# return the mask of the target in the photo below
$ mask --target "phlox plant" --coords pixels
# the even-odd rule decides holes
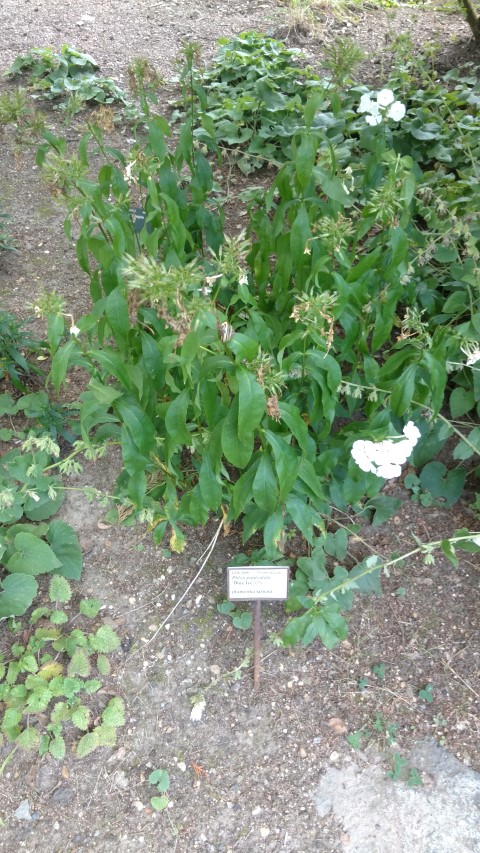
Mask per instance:
[[[233,237],[224,233],[220,200],[207,150],[215,151],[215,140],[205,132],[200,145],[188,118],[174,148],[167,123],[157,116],[149,121],[146,144],[137,143],[127,156],[106,146],[99,130],[92,127],[80,144],[79,158],[87,168],[90,143],[105,157],[97,179],[73,177],[66,191],[70,222],[78,219],[77,257],[90,282],[93,311],[76,320],[74,333],[52,346],[51,382],[59,389],[71,364],[86,368],[91,378],[80,400],[80,426],[84,443],[118,442],[124,465],[116,490],[149,524],[156,543],[168,533],[173,551],[184,548],[183,525],[205,525],[211,513],[223,512],[226,522],[240,522],[244,543],[258,531],[263,535],[263,559],[282,561],[288,532],[297,528],[308,544],[308,556],[298,560],[287,609],[306,612],[288,623],[284,640],[310,642],[318,635],[330,647],[347,635],[343,611],[351,605],[353,589],[379,593],[381,562],[371,557],[349,572],[343,565],[348,545],[347,530],[326,530],[334,508],[364,512],[370,506],[384,519],[399,503],[380,495],[384,480],[378,463],[360,466],[351,451],[357,441],[403,445],[395,476],[406,458],[416,467],[431,461],[453,435],[460,492],[480,445],[480,431],[473,420],[480,400],[479,370],[474,355],[480,347],[478,241],[480,234],[474,200],[476,165],[455,150],[455,161],[465,188],[446,220],[440,210],[453,181],[445,158],[439,163],[430,143],[408,147],[415,126],[407,98],[402,121],[395,94],[371,93],[370,102],[379,105],[380,123],[365,121],[365,88],[333,93],[327,88],[306,100],[300,130],[293,133],[285,161],[268,188],[248,191],[246,231]],[[453,560],[455,546],[478,550],[478,534],[459,533],[448,554]],[[49,150],[66,155],[62,142],[49,134],[37,160],[42,166]]]

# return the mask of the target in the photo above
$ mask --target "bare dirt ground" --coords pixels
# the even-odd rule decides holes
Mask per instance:
[[[413,751],[417,743],[433,738],[458,758],[464,768],[480,769],[479,733],[480,673],[476,611],[479,571],[468,554],[455,569],[442,558],[427,567],[417,560],[405,562],[385,578],[383,598],[358,598],[351,616],[350,638],[330,653],[317,643],[306,649],[278,649],[268,637],[282,629],[285,618],[280,604],[265,605],[261,691],[253,693],[251,668],[238,669],[252,640],[249,632],[236,631],[215,606],[225,597],[225,567],[242,546],[235,534],[221,538],[198,580],[173,614],[169,615],[198,571],[200,559],[220,520],[190,534],[185,552],[179,556],[155,547],[143,528],[117,528],[104,523],[104,511],[71,492],[60,514],[77,529],[86,564],[80,590],[105,602],[100,618],[118,630],[123,641],[103,690],[125,697],[128,718],[115,750],[100,749],[80,761],[70,749],[62,762],[18,752],[3,770],[0,793],[0,850],[48,853],[135,851],[242,853],[459,853],[480,848],[475,841],[446,840],[435,847],[419,834],[417,842],[404,842],[391,815],[375,814],[384,846],[366,832],[353,842],[347,814],[318,805],[322,777],[341,790],[346,778],[331,771],[372,770],[382,779],[384,795],[405,785],[386,778],[396,753],[407,758],[421,773],[424,791],[430,792],[433,778]],[[0,40],[1,68],[32,46],[71,44],[94,55],[104,72],[126,87],[128,61],[144,55],[169,79],[181,41],[192,37],[201,44],[205,58],[213,54],[215,38],[251,29],[276,34],[304,47],[310,62],[321,62],[327,41],[340,32],[355,37],[369,54],[359,76],[368,82],[378,80],[393,32],[410,31],[417,45],[434,38],[443,44],[439,62],[446,68],[466,60],[480,61],[468,28],[460,16],[442,14],[426,6],[354,12],[348,25],[325,13],[317,33],[294,30],[282,9],[272,2],[112,2],[2,1]],[[41,183],[32,150],[20,147],[7,131],[3,139],[0,196],[13,219],[11,231],[20,251],[0,260],[1,307],[25,318],[41,289],[56,289],[76,317],[89,306],[86,283],[62,231],[64,210]],[[390,522],[375,529],[365,524],[350,559],[361,558],[372,548],[386,557],[412,549],[415,535],[426,541],[445,537],[461,526],[474,527],[475,517],[465,501],[450,508],[420,508],[399,485],[394,486],[403,508]],[[108,488],[119,469],[114,454],[87,466],[76,482]],[[154,790],[147,780],[152,768],[166,768],[171,775],[170,807],[158,814],[149,806]],[[202,692],[207,703],[201,721],[190,721],[191,697]],[[362,729],[365,737],[354,751],[346,736]],[[431,683],[432,703],[418,698],[418,692]],[[73,142],[81,131],[81,120],[66,131]],[[20,817],[14,813],[23,801],[29,801]],[[396,727],[394,740],[385,736],[389,726]]]

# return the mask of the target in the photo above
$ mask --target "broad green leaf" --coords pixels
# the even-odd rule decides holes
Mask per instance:
[[[55,520],[50,523],[47,535],[47,539],[60,562],[60,566],[56,570],[56,574],[72,580],[80,580],[83,563],[82,552],[77,534],[69,524],[60,520]]]
[[[169,798],[165,795],[160,796],[162,797],[153,796],[150,801],[153,808],[157,811],[163,811],[167,807],[169,803]]]
[[[117,287],[109,293],[105,303],[105,311],[108,322],[118,345],[123,349],[126,345],[130,324],[128,308],[126,300],[121,290]]]
[[[18,573],[6,577],[1,581],[0,602],[0,620],[12,616],[18,616],[23,615],[30,606],[38,591],[38,585],[32,576],[26,574]]]
[[[221,483],[217,478],[212,468],[208,452],[204,452],[199,473],[199,487],[203,502],[208,509],[214,510],[218,510],[222,499],[222,487]]]
[[[168,790],[170,785],[170,778],[169,774],[166,770],[162,769],[156,769],[150,773],[148,779],[149,783],[155,785],[158,791],[162,793]]]
[[[309,220],[305,205],[301,204],[296,217],[292,225],[290,235],[290,242],[291,256],[294,264],[297,268],[301,266],[303,262],[303,257],[308,244],[308,241],[311,236],[311,232]]]
[[[252,455],[254,447],[254,440],[253,433],[246,435],[244,439],[240,440],[238,433],[238,421],[239,401],[237,395],[232,402],[231,407],[223,423],[221,439],[222,449],[227,461],[236,467],[242,469],[246,467]]]
[[[260,423],[265,413],[265,407],[266,403],[264,391],[251,373],[243,369],[239,369],[236,374],[238,383],[238,435],[241,441],[248,439]]]
[[[20,573],[32,576],[43,573],[50,572],[61,566],[61,563],[50,546],[42,540],[35,536],[29,533],[18,533],[15,537],[14,543],[16,551],[6,564],[7,570],[11,573]]]
[[[410,364],[403,373],[394,387],[391,394],[390,401],[391,408],[398,416],[402,416],[406,412],[410,405],[415,391],[415,383],[417,368],[417,364]]]
[[[272,450],[274,459],[275,469],[279,484],[279,494],[281,502],[285,501],[297,479],[300,462],[300,457],[286,440],[275,433],[265,429],[264,434]]]
[[[264,451],[260,459],[259,465],[256,472],[252,488],[253,496],[257,505],[266,512],[271,513],[276,509],[279,495],[278,486],[269,452]]]
[[[473,389],[465,389],[461,387],[457,387],[451,393],[449,401],[450,411],[452,419],[455,419],[461,417],[472,409],[473,409],[476,403],[475,396]]]
[[[65,757],[66,749],[64,738],[62,736],[58,736],[53,738],[50,742],[48,749],[53,758],[57,760],[61,760]]]
[[[192,444],[192,439],[189,431],[186,425],[186,419],[189,402],[189,392],[185,389],[169,404],[165,418],[165,426],[169,440],[173,447],[186,445],[189,446]]]

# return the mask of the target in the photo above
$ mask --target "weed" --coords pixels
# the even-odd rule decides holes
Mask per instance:
[[[169,806],[169,798],[166,792],[169,790],[170,784],[170,777],[168,772],[164,769],[156,769],[151,772],[148,778],[149,783],[155,786],[156,789],[162,796],[153,796],[150,801],[153,808],[157,811],[162,811]]]
[[[0,310],[0,375],[5,381],[9,381],[13,387],[22,392],[26,391],[26,383],[30,375],[41,375],[41,371],[34,361],[42,352],[42,342],[32,337],[25,328],[28,321],[18,321],[13,315]],[[10,238],[6,237],[7,245]]]
[[[48,753],[60,761],[65,756],[66,748],[64,729],[66,725],[84,732],[74,747],[77,758],[82,758],[100,746],[115,746],[118,729],[125,724],[124,704],[120,696],[113,697],[100,712],[98,706],[93,714],[90,698],[100,690],[103,681],[91,675],[94,667],[100,676],[108,675],[111,666],[107,657],[119,647],[120,639],[108,625],[101,625],[94,631],[85,631],[77,625],[69,631],[65,629],[70,617],[59,605],[68,603],[72,595],[70,584],[64,576],[56,575],[50,581],[48,592],[50,606],[39,607],[34,610],[22,635],[22,642],[13,642],[6,657],[2,656],[0,663],[0,697],[3,707],[0,729],[0,737],[23,749],[37,750],[41,756]],[[98,614],[101,604],[94,599],[80,601],[80,613],[92,619]],[[19,634],[20,624],[16,623],[13,630]]]
[[[357,67],[365,58],[365,53],[353,39],[346,37],[342,37],[336,39],[332,42],[325,45],[325,57],[322,63],[329,73],[332,84],[339,89],[353,82],[353,76]]]

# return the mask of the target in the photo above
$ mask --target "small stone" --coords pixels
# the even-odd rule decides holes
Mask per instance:
[[[139,812],[144,810],[144,805],[141,801],[137,800],[136,799],[133,803],[134,806]]]
[[[209,669],[210,669],[211,674],[216,677],[220,675],[221,671],[221,670],[220,666],[216,665],[211,665]]]
[[[265,839],[270,835],[270,830],[268,827],[264,826],[262,826],[259,831],[262,838]]]
[[[299,756],[302,758],[306,758],[307,756],[307,752],[304,747],[300,747],[299,752]]]
[[[330,755],[329,759],[331,763],[335,763],[336,762],[340,759],[340,755],[337,751],[333,751]]]
[[[179,761],[177,764],[178,769],[182,772],[186,772],[186,763],[183,761]]]
[[[32,815],[30,811],[30,806],[28,800],[23,800],[15,811],[14,816],[19,820],[32,820]]]
[[[256,816],[260,814],[262,810],[262,809],[259,805],[252,810],[252,816]]]

